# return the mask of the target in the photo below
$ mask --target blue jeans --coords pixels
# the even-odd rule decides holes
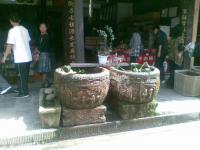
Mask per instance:
[[[136,56],[131,56],[131,63],[136,63],[138,57]]]

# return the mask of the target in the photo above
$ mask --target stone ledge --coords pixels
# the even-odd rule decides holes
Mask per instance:
[[[165,115],[150,117],[137,119],[127,120],[122,120],[98,124],[84,125],[72,127],[66,127],[55,129],[44,129],[27,132],[27,134],[21,135],[14,137],[1,137],[0,135],[0,146],[20,145],[23,144],[37,144],[55,141],[59,140],[85,137],[99,135],[126,131],[143,129],[156,127],[174,124],[183,123],[192,121],[196,121],[200,120],[200,112],[192,112],[194,113],[176,114]]]
[[[54,100],[54,106],[46,107],[43,106],[44,96],[44,90],[46,89],[42,89],[40,90],[39,101],[39,112],[40,118],[42,125],[43,128],[55,128],[59,127],[60,123],[61,107],[61,106],[57,100]]]

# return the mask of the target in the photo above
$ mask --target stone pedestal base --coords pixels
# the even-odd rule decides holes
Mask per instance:
[[[117,111],[121,118],[125,120],[125,119],[129,119],[140,118],[149,116],[156,115],[156,111],[157,103],[153,101],[154,102],[152,102],[145,104],[133,104],[122,102],[118,102],[117,107]]]
[[[58,128],[60,124],[60,120],[61,108],[59,104],[57,104],[57,105],[53,107],[45,108],[41,106],[39,108],[40,119],[41,119],[43,129],[44,128]]]
[[[63,126],[69,126],[82,125],[89,124],[100,123],[104,123],[106,120],[105,114],[106,110],[106,107],[103,105],[100,106],[92,109],[77,110],[65,108],[63,108],[62,115],[62,120]]]
[[[44,104],[45,96],[45,92],[44,94],[45,89],[41,89],[40,91],[39,102],[39,112],[40,118],[42,125],[43,128],[58,128],[60,125],[61,106],[59,102],[57,101],[59,100],[54,100],[54,104],[51,106],[46,107]],[[47,97],[46,98],[47,100]]]

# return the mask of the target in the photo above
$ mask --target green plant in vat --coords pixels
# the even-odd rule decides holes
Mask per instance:
[[[84,69],[77,68],[77,70],[76,71],[72,69],[73,68],[69,65],[66,65],[62,67],[62,70],[67,73],[71,73],[84,74],[86,73],[86,70]]]
[[[70,65],[66,65],[62,67],[62,70],[67,73],[74,72],[71,67]]]
[[[135,63],[131,63],[130,66],[132,72],[150,72],[151,71],[150,67],[147,62],[146,62],[142,65]]]

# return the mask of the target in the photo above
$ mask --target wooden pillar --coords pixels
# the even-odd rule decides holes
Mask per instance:
[[[83,0],[75,0],[75,33],[76,49],[76,54],[77,54],[76,58],[76,62],[81,63],[85,62],[85,58],[84,45],[84,18],[83,13],[84,15],[83,8]]]
[[[198,26],[199,14],[200,0],[181,0],[182,8],[182,18],[184,18],[183,21],[182,21],[183,25],[185,25],[185,32],[184,38],[185,44],[188,44],[190,42],[195,43],[197,38]],[[184,68],[189,69],[194,65],[194,57],[190,57],[188,53],[186,51],[184,54]],[[186,21],[184,21],[185,20],[186,18]]]
[[[76,62],[80,63],[84,62],[84,29],[83,24],[84,26],[83,17],[83,0],[64,0],[64,24],[63,28],[64,34],[63,38],[65,57],[65,61],[67,64]]]
[[[200,4],[200,0],[195,0],[194,11],[194,16],[193,27],[192,42],[195,43],[197,38],[198,27],[199,19],[199,12]]]
[[[40,0],[39,3],[39,22],[46,22],[46,18],[47,12],[46,13],[47,9],[47,1],[45,0]]]
[[[64,50],[65,58],[64,56],[65,62],[65,63],[70,64],[68,63],[76,62],[76,49],[75,31],[75,0],[64,0],[63,20],[63,42]]]
[[[198,30],[199,16],[200,0],[195,0],[194,10],[194,14],[193,27],[192,38],[192,42],[194,45],[197,39]],[[190,67],[191,69],[194,65],[194,57],[191,57],[190,60]]]

